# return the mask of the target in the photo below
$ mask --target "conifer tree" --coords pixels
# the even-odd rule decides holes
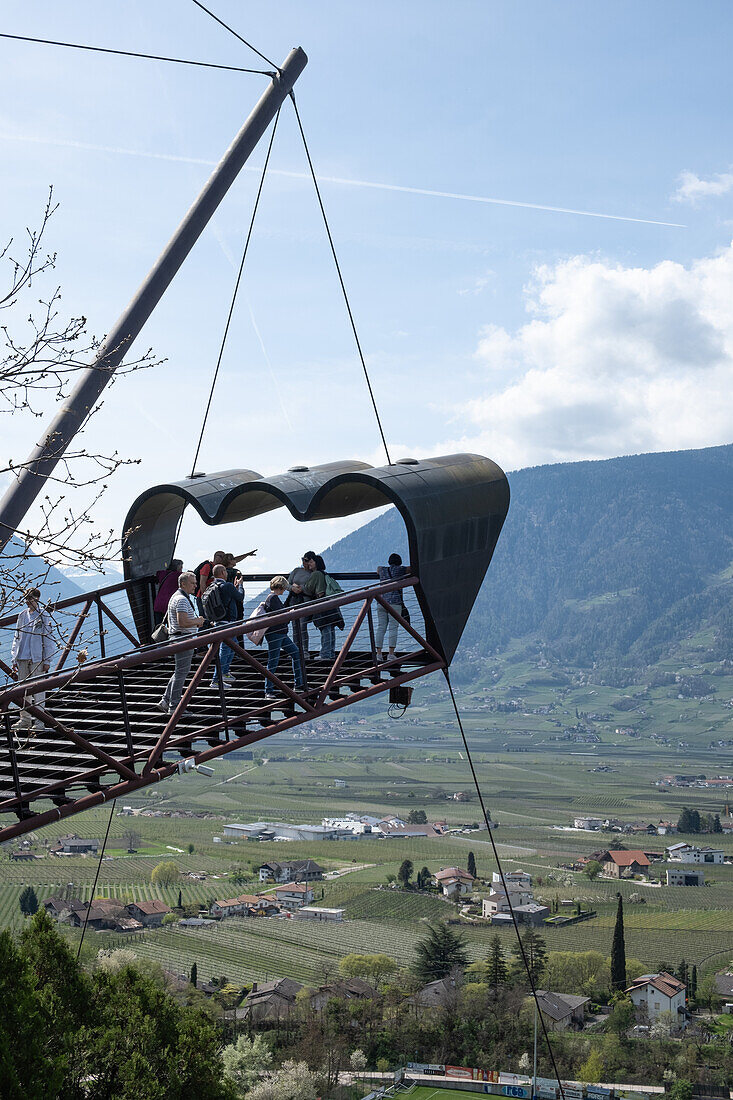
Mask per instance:
[[[194,961],[191,967],[190,974],[190,982],[195,988],[197,985],[197,963]]]
[[[19,906],[24,916],[33,916],[38,910],[38,899],[35,891],[33,887],[28,884],[21,892],[19,898]]]
[[[415,950],[417,959],[413,969],[421,980],[428,982],[444,978],[457,967],[464,967],[468,961],[464,938],[445,924],[441,922],[429,926],[425,937],[417,943]]]
[[[622,895],[618,893],[618,906],[611,951],[611,982],[613,991],[620,991],[626,989],[626,962],[623,915],[623,906]]]
[[[467,868],[468,872],[473,878],[477,878],[477,873],[475,857],[473,851],[470,851],[468,855]]]
[[[489,986],[495,990],[506,983],[508,976],[508,969],[501,943],[501,939],[499,935],[495,935],[491,940],[489,952],[485,965],[486,973],[486,980]]]

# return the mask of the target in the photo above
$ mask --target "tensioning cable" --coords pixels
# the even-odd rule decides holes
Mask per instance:
[[[537,989],[521,936],[509,889],[492,830],[481,789],[450,678],[449,671],[446,667],[443,671],[446,680],[455,716],[460,732],[481,809],[488,832],[494,858],[496,862],[502,885],[507,901],[520,953],[530,986],[536,1010],[540,1020],[543,1033],[560,1093],[561,1100],[565,1100],[565,1095],[549,1034],[539,1003]]]
[[[274,76],[272,72],[210,62],[205,62],[182,58],[157,55],[70,42],[18,35],[0,32],[0,38],[25,42],[47,45],[134,58],[160,61],[184,65],[269,76]]]
[[[212,18],[216,22],[236,38],[250,49],[258,56],[268,64],[272,66],[279,72],[279,68],[268,58],[230,26],[217,16],[199,0],[193,0],[194,4]]]
[[[240,263],[216,362],[200,432],[191,468],[191,478],[194,475],[220,370],[235,306],[256,218],[280,115],[280,109],[278,109],[274,122],[261,175]],[[179,520],[171,553],[171,561],[174,555],[180,533],[183,517],[183,513]]]
[[[345,285],[317,179],[294,94],[291,89],[290,96],[292,101],[310,172],[324,224],[327,236],[355,341],[380,435],[387,459],[387,464],[392,465],[391,459],[374,393],[357,330],[347,291]]]
[[[116,805],[116,799],[114,799],[111,806],[110,813],[104,838],[99,855],[97,868],[89,900],[86,907],[82,932],[76,956],[78,961],[80,956],[87,926],[89,915],[98,881],[105,850]]]

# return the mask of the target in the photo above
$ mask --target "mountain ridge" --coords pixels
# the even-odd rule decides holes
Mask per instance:
[[[480,661],[517,639],[531,639],[560,658],[580,666],[653,663],[680,639],[707,630],[711,649],[721,660],[731,655],[733,635],[733,445],[529,467],[508,475],[512,496],[509,514],[459,648],[457,662]],[[407,554],[407,538],[400,515],[391,509],[326,550],[328,565],[335,570],[365,569],[381,564],[392,550]]]

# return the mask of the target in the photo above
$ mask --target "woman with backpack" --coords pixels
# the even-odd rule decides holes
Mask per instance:
[[[344,627],[344,620],[339,608],[334,608],[313,616],[313,622],[319,630],[321,637],[321,646],[319,659],[332,662],[335,658],[335,630],[337,625],[342,631]],[[342,590],[339,584],[327,573],[324,560],[321,555],[315,555],[315,567],[303,589],[307,596],[315,600],[336,594]]]

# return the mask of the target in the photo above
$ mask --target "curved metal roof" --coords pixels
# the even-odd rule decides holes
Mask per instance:
[[[186,507],[190,504],[208,526],[242,521],[285,505],[296,520],[303,521],[347,516],[392,503],[400,511],[407,529],[411,566],[420,581],[418,597],[425,621],[427,639],[450,663],[487,569],[509,507],[509,486],[503,471],[489,459],[477,455],[461,454],[418,460],[403,460],[388,466],[372,467],[356,460],[295,469],[268,479],[251,470],[231,470],[154,487],[141,494],[131,507],[124,524],[123,552],[126,579],[149,575],[164,567],[171,557],[179,521]]]

